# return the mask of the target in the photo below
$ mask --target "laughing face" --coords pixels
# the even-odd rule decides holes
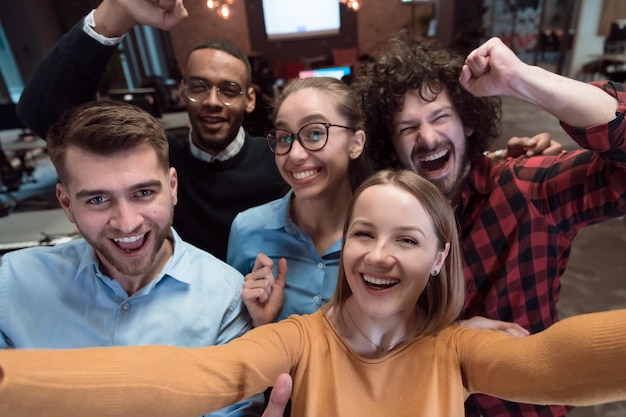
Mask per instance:
[[[298,140],[294,141],[290,151],[284,155],[276,155],[275,160],[280,173],[284,179],[290,186],[298,199],[307,199],[327,196],[332,199],[339,193],[343,198],[350,193],[350,186],[348,172],[350,160],[356,158],[361,154],[365,141],[365,135],[363,131],[355,131],[340,127],[329,127],[329,132],[326,144],[322,149],[315,151],[310,151],[304,148]],[[283,129],[290,132],[298,132],[304,125],[315,122],[336,124],[346,126],[347,122],[335,108],[332,95],[313,88],[306,88],[294,92],[284,99],[277,114],[275,125],[276,129]]]
[[[165,238],[169,235],[176,198],[177,182],[176,171],[172,168],[165,172],[160,165],[154,150],[149,144],[143,144],[126,151],[107,156],[98,155],[76,147],[68,148],[65,159],[72,162],[67,164],[68,175],[66,183],[57,185],[57,196],[69,220],[76,224],[82,235],[94,248],[102,266],[111,278],[118,280],[124,289],[131,294],[153,279],[172,254],[172,244]]]
[[[192,137],[194,144],[203,150],[213,155],[217,154],[227,147],[235,138],[243,122],[244,114],[253,111],[255,106],[255,93],[251,87],[247,87],[246,68],[242,61],[223,51],[205,48],[193,51],[188,57],[186,77],[187,80],[199,80],[212,87],[225,83],[235,83],[246,93],[235,99],[228,105],[223,104],[214,87],[210,90],[208,95],[204,100],[197,102],[192,101],[186,96],[182,84],[180,91],[181,100],[186,104],[192,131]]]
[[[401,163],[406,167],[413,170],[434,184],[452,201],[458,195],[460,186],[468,172],[470,167],[466,138],[473,133],[471,129],[464,127],[449,98],[448,92],[444,90],[437,96],[425,97],[429,100],[424,100],[417,90],[409,90],[404,97],[403,106],[393,119],[393,127],[392,140],[396,153]]]
[[[373,318],[378,318],[406,320],[415,315],[415,306],[427,283],[431,274],[440,270],[447,255],[449,245],[446,243],[444,251],[436,236],[432,222],[420,203],[411,193],[396,186],[388,185],[375,185],[363,191],[358,197],[349,224],[343,250],[343,264],[347,281],[361,313]]]

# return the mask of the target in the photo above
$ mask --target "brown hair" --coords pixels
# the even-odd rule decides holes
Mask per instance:
[[[405,95],[409,90],[418,90],[425,101],[430,101],[443,91],[447,93],[465,128],[470,128],[474,131],[467,139],[470,160],[475,161],[487,150],[500,133],[501,101],[496,97],[475,97],[461,86],[459,79],[464,61],[464,57],[445,49],[430,41],[422,41],[407,29],[393,36],[387,43],[382,53],[374,63],[364,65],[352,85],[360,96],[367,124],[366,128],[372,138],[370,145],[370,155],[375,159],[374,164],[376,168],[390,167],[391,161],[390,156],[394,153],[391,141],[393,130],[393,117],[402,108]]]
[[[318,90],[330,96],[333,100],[335,108],[340,115],[346,120],[346,124],[356,130],[365,130],[365,125],[362,111],[359,104],[358,98],[352,89],[347,84],[337,79],[329,77],[311,77],[291,81],[285,88],[279,97],[275,100],[273,111],[273,120],[276,120],[281,107],[285,99],[293,93],[306,89],[311,89]],[[350,161],[349,169],[350,183],[353,190],[357,188],[363,180],[369,176],[372,172],[367,154],[368,144],[367,139],[363,151],[359,157]]]
[[[74,146],[86,151],[102,155],[110,155],[146,143],[151,145],[155,151],[160,164],[166,172],[169,168],[169,147],[165,132],[159,121],[140,108],[129,104],[107,100],[85,103],[67,111],[51,126],[46,137],[48,153],[60,179],[64,183],[69,179],[66,164],[65,155],[69,147]]]
[[[465,288],[457,225],[453,210],[447,198],[431,183],[409,170],[382,170],[371,176],[355,191],[347,211],[343,232],[342,252],[356,202],[363,191],[375,185],[389,185],[397,187],[410,193],[420,202],[433,224],[436,235],[439,242],[439,250],[444,250],[446,242],[450,244],[449,252],[438,275],[430,278],[428,283],[416,303],[416,311],[420,316],[415,329],[415,335],[430,335],[435,334],[453,322],[457,320],[464,304]],[[352,293],[347,281],[342,257],[339,270],[337,286],[334,294],[328,305],[341,308],[347,299]]]

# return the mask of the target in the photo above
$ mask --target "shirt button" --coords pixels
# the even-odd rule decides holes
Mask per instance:
[[[130,308],[130,303],[125,303],[122,305],[122,309],[125,310],[129,310]]]
[[[324,266],[324,264],[322,263],[318,263],[318,268],[323,268]]]
[[[314,296],[313,301],[314,299],[314,302],[318,303],[320,301],[320,297],[318,296]]]

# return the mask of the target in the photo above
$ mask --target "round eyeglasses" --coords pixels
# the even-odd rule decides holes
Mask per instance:
[[[284,155],[289,153],[296,138],[303,148],[310,151],[320,151],[326,144],[328,139],[330,127],[337,127],[357,131],[354,128],[346,126],[322,122],[307,123],[299,129],[296,133],[291,132],[284,129],[273,129],[266,135],[268,144],[273,153],[277,155]]]
[[[209,95],[211,90],[215,88],[217,96],[221,103],[227,106],[234,104],[240,97],[244,95],[244,91],[240,85],[234,82],[224,81],[215,86],[209,86],[203,79],[191,79],[186,81],[184,88],[187,98],[193,102],[203,102]]]

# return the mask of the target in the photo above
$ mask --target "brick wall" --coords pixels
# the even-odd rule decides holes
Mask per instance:
[[[208,9],[204,0],[186,0],[185,5],[189,12],[189,17],[171,31],[172,43],[179,63],[184,66],[187,53],[193,45],[204,38],[215,37],[221,37],[230,40],[240,47],[247,55],[263,51],[251,51],[247,11],[243,0],[235,0],[232,6],[232,14],[228,20],[224,20],[217,16],[215,12]],[[423,29],[424,17],[430,15],[432,6],[428,3],[404,4],[399,0],[363,0],[364,4],[357,14],[357,29],[358,37],[357,46],[359,53],[375,54],[392,33],[413,24]],[[262,12],[253,8],[253,12]]]

